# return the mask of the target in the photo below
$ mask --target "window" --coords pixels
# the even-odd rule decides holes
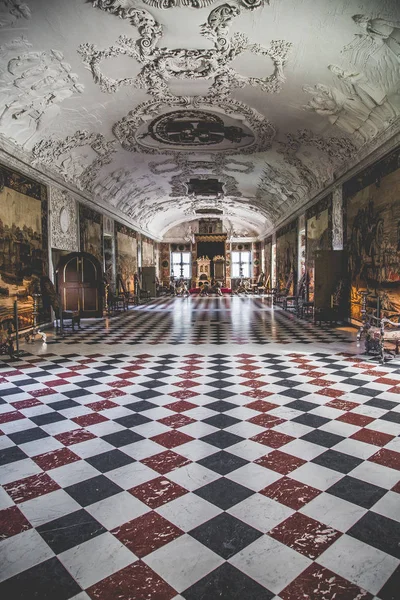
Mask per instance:
[[[251,252],[249,251],[240,252],[236,251],[232,251],[232,278],[249,278],[251,271]]]
[[[171,252],[171,275],[178,279],[183,278],[188,280],[191,276],[191,252]]]

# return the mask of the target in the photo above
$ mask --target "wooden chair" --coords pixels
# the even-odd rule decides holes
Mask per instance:
[[[294,274],[293,269],[289,274],[285,287],[280,290],[279,289],[275,291],[274,298],[274,303],[283,306],[286,298],[289,295],[290,289],[293,283],[294,279]]]
[[[137,295],[128,291],[122,278],[120,275],[117,275],[116,281],[117,283],[117,292],[116,294],[118,302],[122,302],[122,295],[127,309],[131,305],[137,305],[139,299]]]
[[[286,310],[294,310],[298,316],[299,308],[299,304],[301,300],[304,300],[306,292],[307,282],[308,282],[307,271],[302,276],[298,283],[297,288],[297,293],[292,296],[286,296],[283,300],[283,308]]]

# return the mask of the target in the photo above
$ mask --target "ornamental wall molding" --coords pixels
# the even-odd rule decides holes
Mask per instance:
[[[84,86],[78,83],[78,76],[71,72],[71,65],[64,61],[64,55],[59,51],[54,49],[47,51],[31,51],[32,46],[24,37],[20,37],[0,46],[0,54],[1,62],[7,66],[2,72],[2,104],[0,110],[0,131],[23,147],[27,147],[36,135],[49,126],[57,117],[61,113],[59,105],[65,100],[83,92]]]
[[[299,176],[307,189],[307,193],[315,192],[320,188],[322,184],[326,184],[328,180],[321,181],[311,168],[304,163],[298,155],[303,146],[308,147],[314,147],[327,156],[333,161],[333,166],[337,166],[352,159],[357,149],[350,139],[343,137],[332,137],[326,138],[307,129],[298,130],[296,134],[286,134],[286,142],[281,142],[278,152],[282,155],[285,162],[295,168]]]
[[[192,161],[194,160],[187,161],[185,154],[177,154],[172,158],[168,158],[161,162],[148,162],[148,168],[153,175],[160,175],[180,171],[186,166],[193,170],[193,175],[197,169],[202,168],[207,164],[207,170],[218,175],[223,175],[225,171],[246,174],[251,174],[254,170],[254,163],[237,160],[219,153],[213,154],[212,159],[208,161],[204,160]]]
[[[343,250],[344,241],[343,220],[343,190],[342,186],[334,188],[332,195],[332,246],[333,250]]]
[[[0,29],[4,29],[14,27],[20,18],[29,19],[31,16],[31,11],[29,7],[26,3],[21,0],[0,0]]]
[[[51,247],[56,249],[73,252],[78,251],[78,223],[77,204],[74,198],[66,191],[51,185],[50,192],[50,212],[51,234]]]
[[[266,162],[263,169],[256,195],[257,199],[263,202],[268,212],[270,219],[274,222],[280,218],[303,198],[307,192],[307,188],[302,182],[300,178],[295,176],[289,169],[281,169]]]
[[[149,6],[162,10],[180,7],[199,9],[205,8],[213,4],[217,0],[143,0],[143,2]],[[124,10],[120,4],[120,0],[92,0],[93,6],[106,10],[114,6],[112,11],[114,15]],[[263,6],[269,4],[269,0],[238,0],[238,2],[244,9],[253,10]]]
[[[52,138],[42,140],[33,147],[32,152],[35,163],[40,163],[49,166],[56,166],[60,173],[66,181],[75,183],[79,189],[84,189],[88,191],[92,191],[94,182],[103,166],[110,163],[113,155],[116,151],[116,140],[107,141],[102,134],[91,133],[84,130],[78,130],[73,134],[61,140]],[[94,151],[96,156],[92,162],[85,167],[82,163],[82,157],[73,155],[73,150],[84,146],[88,146]]]
[[[42,164],[35,165],[32,154],[4,136],[0,132],[0,162],[4,165],[40,182],[48,186],[56,186],[67,192],[74,199],[81,204],[85,205],[94,210],[117,220],[122,224],[147,236],[153,237],[156,241],[160,241],[158,237],[132,220],[127,215],[117,208],[113,207],[111,211],[108,199],[103,200],[101,197],[94,197],[93,193],[89,193],[85,190],[80,190],[74,183],[66,182],[55,169],[50,168]]]
[[[270,149],[276,134],[276,129],[268,119],[256,110],[237,100],[225,98],[198,97],[194,98],[184,97],[174,97],[168,103],[163,99],[141,103],[113,126],[113,133],[124,149],[133,152],[139,152],[151,154],[159,154],[159,149],[144,144],[141,140],[143,125],[149,124],[154,118],[167,111],[174,109],[182,109],[213,110],[243,123],[253,133],[254,141],[245,147],[218,149],[225,154],[247,154],[255,152],[262,152]],[[163,154],[174,154],[178,152],[182,152],[182,148],[163,148]],[[186,154],[193,153],[189,149]]]
[[[268,46],[251,43],[244,34],[238,32],[230,36],[229,31],[232,21],[241,13],[238,5],[225,3],[213,9],[210,13],[206,22],[200,26],[200,34],[213,43],[213,49],[176,49],[162,48],[157,46],[163,34],[163,28],[146,9],[133,7],[124,8],[108,0],[96,0],[92,5],[128,21],[139,30],[139,39],[135,40],[125,35],[120,36],[115,44],[103,50],[90,43],[80,44],[78,51],[84,63],[91,71],[95,82],[99,84],[101,90],[108,93],[116,92],[121,86],[131,86],[144,89],[154,97],[165,100],[175,98],[169,89],[168,82],[171,78],[184,80],[205,79],[214,79],[209,92],[210,96],[226,96],[234,89],[249,86],[257,87],[266,93],[275,93],[280,91],[285,80],[284,69],[292,43],[282,40],[272,40]],[[267,57],[273,62],[273,72],[265,77],[252,77],[242,76],[230,67],[230,63],[244,52]],[[144,66],[136,78],[128,77],[116,79],[105,75],[101,68],[102,63],[105,59],[122,55],[130,57]]]

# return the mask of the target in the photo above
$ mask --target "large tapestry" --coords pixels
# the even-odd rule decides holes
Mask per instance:
[[[85,206],[81,205],[79,207],[80,237],[80,245],[81,251],[88,252],[97,258],[102,266],[103,264],[103,216],[99,213]]]
[[[20,329],[32,326],[33,322],[33,300],[31,293],[40,292],[40,278],[44,275],[48,275],[48,212],[47,191],[45,186],[5,167],[0,166],[0,320],[12,316],[14,301],[18,300],[19,324]],[[48,320],[49,315],[41,310],[39,317],[39,323]]]
[[[272,238],[270,237],[265,241],[264,250],[264,265],[265,281],[268,285],[269,288],[272,287],[272,283],[271,279],[272,273],[271,274],[272,258]]]
[[[116,237],[117,277],[121,278],[125,286],[127,291],[134,291],[135,285],[135,275],[138,269],[137,256],[137,243],[136,232],[121,224],[115,222]]]
[[[314,263],[315,253],[320,250],[332,250],[332,195],[330,194],[309,209],[306,213],[306,265],[308,276],[308,301],[314,301]]]
[[[154,252],[154,242],[148,238],[142,237],[142,267],[153,266],[155,265]]]
[[[280,289],[285,289],[289,283],[289,294],[293,294],[297,277],[297,262],[298,250],[297,227],[297,219],[284,227],[277,232],[276,249],[276,268],[277,284]]]
[[[349,268],[351,287],[351,317],[358,320],[361,318],[359,292],[368,289],[379,295],[381,308],[387,313],[400,312],[400,153],[398,149],[342,186],[346,209],[345,216],[346,245],[349,259]]]

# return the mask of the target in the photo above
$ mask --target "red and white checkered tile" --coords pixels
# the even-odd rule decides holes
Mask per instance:
[[[400,596],[400,367],[389,364],[382,367],[346,354],[312,353],[306,354],[143,354],[53,354],[0,363],[0,408],[0,595],[13,600],[144,600],[269,600],[395,600]]]

